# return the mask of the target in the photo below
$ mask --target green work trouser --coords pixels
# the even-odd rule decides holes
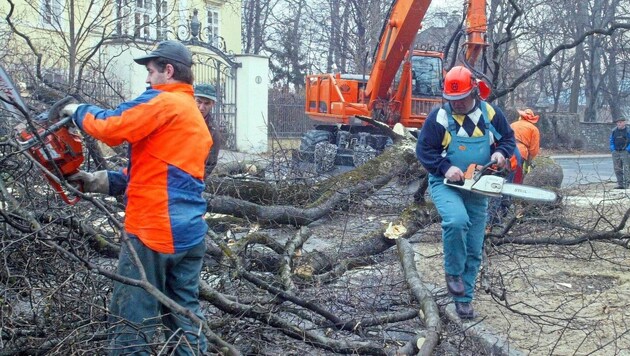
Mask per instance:
[[[147,355],[154,354],[150,347],[154,339],[158,327],[163,328],[174,355],[202,355],[207,349],[206,339],[199,325],[193,325],[187,317],[171,312],[154,297],[142,288],[114,281],[114,289],[110,306],[110,315],[109,319],[111,330],[110,355]],[[199,279],[206,247],[204,241],[188,250],[173,254],[158,253],[146,247],[137,237],[129,235],[130,241],[144,267],[147,279],[152,285],[181,306],[191,311],[203,320],[199,302]],[[128,278],[140,279],[139,270],[134,264],[126,244],[122,244],[121,252],[119,258],[118,273]]]

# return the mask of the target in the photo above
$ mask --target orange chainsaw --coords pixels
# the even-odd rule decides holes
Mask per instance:
[[[59,112],[67,104],[74,100],[72,97],[66,97],[53,105],[47,114],[39,115],[37,121],[33,120],[32,126],[21,123],[15,127],[15,137],[21,149],[26,151],[30,156],[45,168],[48,172],[44,171],[46,178],[55,191],[60,195],[63,201],[71,205],[75,204],[79,199],[78,195],[70,199],[62,187],[50,174],[54,175],[57,179],[62,180],[78,172],[84,160],[82,139],[74,127],[70,117],[60,118]],[[17,120],[29,116],[26,106],[15,86],[4,70],[0,66],[0,99]],[[77,189],[82,190],[80,185]]]
[[[70,117],[66,117],[46,127],[39,128],[36,135],[23,124],[16,125],[17,136],[17,140],[22,149],[26,149],[31,156],[47,170],[58,178],[64,180],[68,177],[78,172],[84,160],[83,149],[81,138],[76,132],[76,130],[72,130],[67,126],[72,124]],[[45,177],[53,188],[61,197],[63,201],[71,205],[79,201],[78,195],[70,199],[60,184],[56,181],[45,171]]]

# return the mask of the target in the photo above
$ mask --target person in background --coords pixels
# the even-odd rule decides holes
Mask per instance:
[[[206,176],[209,176],[217,164],[218,160],[219,152],[222,146],[223,138],[220,128],[213,115],[213,111],[216,101],[216,90],[214,86],[210,84],[199,84],[195,86],[195,100],[198,108],[204,118],[204,120],[210,131],[213,139],[213,144],[206,165]]]
[[[162,41],[150,54],[134,59],[136,63],[146,66],[148,89],[136,99],[120,104],[115,110],[107,110],[93,105],[71,104],[64,107],[62,114],[71,116],[76,125],[87,134],[111,146],[129,143],[129,162],[127,168],[119,171],[80,172],[68,179],[82,182],[84,191],[115,195],[125,194],[126,201],[124,226],[129,242],[142,265],[137,267],[127,243],[122,243],[118,264],[118,274],[129,279],[140,279],[140,267],[144,270],[149,283],[181,306],[189,310],[203,320],[203,315],[198,298],[200,273],[206,248],[205,237],[208,227],[203,218],[207,204],[202,196],[205,186],[203,178],[206,158],[212,144],[212,138],[195,103],[193,91],[192,55],[184,45],[176,41]],[[109,311],[111,355],[134,354],[148,355],[154,353],[150,346],[158,326],[164,325],[167,339],[174,343],[172,352],[176,355],[202,355],[207,351],[207,342],[200,325],[193,324],[187,317],[173,313],[143,288],[115,281]]]
[[[511,157],[515,149],[514,134],[500,109],[480,99],[478,92],[478,84],[470,70],[461,66],[455,66],[445,76],[443,95],[446,102],[442,107],[431,111],[417,139],[416,156],[429,173],[429,183],[430,195],[442,219],[442,233],[446,286],[454,301],[457,314],[463,319],[473,319],[475,315],[472,303],[476,280],[481,261],[487,215],[488,201],[486,196],[452,187],[444,184],[444,179],[457,182],[464,180],[464,172],[471,163],[484,165],[494,160],[499,168],[506,166],[506,158]]]
[[[617,125],[612,131],[610,138],[610,148],[612,155],[614,170],[617,180],[617,185],[614,189],[626,189],[630,187],[630,131],[626,125],[626,119],[621,117],[615,120]]]
[[[520,116],[519,119],[511,124],[511,128],[513,129],[518,150],[522,159],[523,163],[516,168],[516,175],[514,179],[514,183],[522,183],[525,175],[531,171],[532,163],[535,157],[539,154],[540,148],[540,133],[536,125],[540,117],[534,113],[531,109],[526,109],[524,110],[517,110]]]
[[[518,110],[519,116],[518,120],[514,122],[510,125],[514,132],[517,148],[510,160],[510,171],[506,178],[506,182],[513,183],[522,184],[524,179],[525,175],[531,171],[532,163],[533,159],[538,155],[540,148],[540,133],[538,129],[535,125],[539,120],[539,116],[530,109]],[[487,232],[492,232],[493,227],[501,226],[503,219],[507,215],[512,202],[511,198],[507,196],[503,196],[489,199],[489,209],[487,227]]]

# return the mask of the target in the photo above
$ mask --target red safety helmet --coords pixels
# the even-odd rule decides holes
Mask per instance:
[[[460,100],[470,95],[477,86],[477,82],[474,78],[470,70],[462,66],[456,66],[449,70],[445,77],[444,82],[443,98],[447,100]]]

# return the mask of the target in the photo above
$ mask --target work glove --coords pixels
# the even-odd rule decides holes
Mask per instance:
[[[499,168],[503,168],[506,164],[506,159],[501,152],[496,152],[492,154],[491,159],[492,161],[496,161],[498,163],[496,163]]]
[[[81,104],[73,103],[65,105],[62,109],[61,108],[60,115],[62,117],[73,116],[76,111]]]
[[[82,184],[84,192],[91,192],[96,193],[109,194],[109,185],[108,174],[106,170],[104,170],[93,172],[88,172],[79,170],[79,172],[67,177],[68,182],[78,182]]]

